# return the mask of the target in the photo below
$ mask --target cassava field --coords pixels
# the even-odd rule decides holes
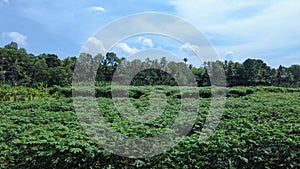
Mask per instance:
[[[74,107],[71,89],[58,87],[34,89],[23,87],[16,87],[2,86],[0,92],[0,168],[7,168],[145,168],[238,168],[300,168],[300,88],[262,87],[235,87],[226,89],[226,103],[221,120],[211,137],[205,141],[199,140],[199,136],[209,110],[211,102],[211,92],[209,87],[198,88],[200,98],[196,100],[199,104],[196,121],[191,130],[186,137],[170,150],[154,157],[142,158],[127,158],[116,155],[100,147],[86,134],[78,120]],[[154,136],[162,132],[171,125],[176,117],[182,103],[189,104],[189,98],[182,98],[176,87],[159,86],[159,89],[164,92],[166,106],[162,114],[148,123],[132,122],[120,115],[112,100],[109,88],[101,87],[96,89],[98,108],[112,128],[116,131],[124,135],[137,138]],[[149,94],[154,87],[132,87],[129,93],[131,103],[141,112],[146,112],[150,109]]]

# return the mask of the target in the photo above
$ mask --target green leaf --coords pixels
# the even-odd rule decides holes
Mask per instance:
[[[248,163],[248,159],[239,155],[238,157],[243,161],[246,163]]]
[[[71,148],[70,151],[71,152],[76,154],[77,153],[81,152],[83,151],[79,148]]]

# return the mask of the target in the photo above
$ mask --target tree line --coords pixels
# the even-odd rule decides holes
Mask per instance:
[[[182,62],[167,61],[166,57],[159,60],[153,60],[147,59],[143,61],[137,59],[130,62],[124,58],[120,58],[113,52],[106,53],[105,55],[99,54],[95,56],[85,53],[81,53],[79,57],[68,57],[61,60],[56,54],[41,54],[36,56],[28,53],[25,48],[19,48],[17,43],[12,42],[0,49],[0,84],[10,84],[14,86],[24,86],[35,87],[41,85],[50,87],[55,85],[60,86],[71,86],[75,64],[83,66],[82,71],[87,71],[96,70],[95,80],[99,82],[111,82],[116,74],[119,81],[125,82],[122,78],[126,79],[127,75],[131,80],[128,84],[139,86],[140,85],[178,85],[178,81],[182,82],[186,82],[190,80],[189,72],[191,72],[198,86],[210,86],[210,71],[224,71],[228,86],[258,86],[256,85],[295,87],[300,86],[300,65],[292,65],[288,68],[281,65],[277,68],[272,68],[259,59],[247,59],[242,63],[230,61],[224,61],[204,62],[203,66],[197,67],[187,63],[188,59],[184,58]]]

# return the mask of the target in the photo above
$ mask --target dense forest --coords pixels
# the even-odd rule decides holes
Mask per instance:
[[[100,82],[110,82],[117,67],[121,64],[131,67],[133,66],[152,67],[151,69],[147,69],[136,74],[130,83],[133,85],[176,85],[176,83],[170,74],[160,69],[166,67],[171,67],[173,71],[178,70],[183,67],[190,69],[193,74],[198,86],[210,86],[208,68],[222,68],[225,72],[227,82],[227,86],[258,86],[256,85],[295,87],[300,85],[300,65],[292,65],[289,67],[280,66],[277,68],[272,68],[259,59],[246,59],[243,63],[228,61],[204,62],[203,66],[197,67],[187,63],[188,58],[184,58],[182,63],[176,63],[172,61],[167,61],[165,57],[158,60],[147,59],[144,61],[138,60],[128,61],[124,58],[119,58],[116,54],[111,52],[104,55],[99,54],[94,56],[82,52],[79,57],[68,57],[61,60],[56,54],[41,54],[36,56],[28,53],[25,48],[19,48],[17,43],[12,42],[0,49],[0,84],[10,84],[14,86],[22,86],[35,87],[39,85],[46,86],[71,86],[75,64],[78,58],[86,62],[98,67],[96,80]]]

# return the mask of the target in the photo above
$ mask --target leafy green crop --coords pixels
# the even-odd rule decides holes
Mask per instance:
[[[217,129],[207,141],[200,141],[199,136],[209,110],[211,100],[208,96],[199,98],[199,107],[197,119],[192,129],[180,143],[165,153],[150,158],[136,159],[125,158],[114,154],[100,147],[86,134],[77,118],[72,99],[68,98],[52,99],[42,99],[13,102],[0,102],[0,168],[300,168],[300,89],[250,87],[244,88],[227,88],[227,95],[235,97],[228,97],[223,115]],[[112,99],[108,97],[101,97],[97,98],[98,107],[111,127],[118,132],[130,137],[151,137],[166,131],[174,122],[182,102],[187,105],[192,103],[189,97],[180,98],[176,88],[160,86],[166,94],[166,107],[163,113],[146,123],[135,122],[123,116],[114,105]],[[137,98],[132,93],[130,101],[140,113],[151,109],[149,101],[149,90],[132,88],[140,91]],[[201,89],[202,93],[209,93],[210,88]],[[126,105],[119,104],[125,109]],[[124,98],[120,97],[121,104]]]

